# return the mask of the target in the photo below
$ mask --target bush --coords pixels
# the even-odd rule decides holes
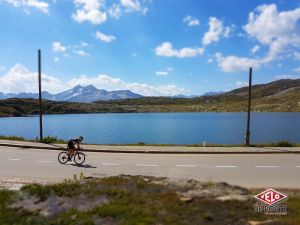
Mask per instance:
[[[49,144],[54,143],[66,143],[64,140],[60,139],[59,139],[55,136],[47,136],[43,138],[43,143]],[[38,140],[39,142],[39,139]]]
[[[0,136],[0,139],[10,140],[23,141],[29,141],[25,139],[26,138],[15,136]]]
[[[292,147],[296,146],[288,141],[281,141],[279,142],[278,142],[274,145],[277,147]]]

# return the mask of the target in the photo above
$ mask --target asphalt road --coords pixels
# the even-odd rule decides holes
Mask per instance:
[[[209,154],[199,154],[195,155],[183,154],[146,154],[112,153],[87,153],[85,165],[80,167],[71,162],[65,165],[61,165],[57,160],[59,151],[53,151],[33,149],[22,149],[0,146],[0,178],[8,177],[12,178],[57,179],[72,178],[74,174],[78,175],[82,172],[86,176],[92,176],[99,177],[123,174],[157,176],[179,179],[183,178],[190,179],[195,179],[203,181],[222,181],[247,187],[276,188],[300,188],[300,154],[219,154],[215,155]]]

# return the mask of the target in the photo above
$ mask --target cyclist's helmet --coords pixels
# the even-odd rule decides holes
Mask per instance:
[[[78,138],[80,142],[82,142],[84,138],[81,136]]]

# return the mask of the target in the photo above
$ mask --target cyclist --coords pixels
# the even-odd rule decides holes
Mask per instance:
[[[71,158],[75,153],[77,150],[78,149],[80,149],[80,144],[83,140],[83,137],[81,136],[79,137],[74,139],[70,139],[68,143],[68,150],[69,160],[71,160]],[[76,147],[77,144],[77,148]]]

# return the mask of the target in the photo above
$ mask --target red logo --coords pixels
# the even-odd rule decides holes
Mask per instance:
[[[272,205],[278,202],[283,200],[283,199],[287,198],[287,196],[281,193],[276,191],[273,189],[269,189],[255,196],[255,198],[269,205]]]

